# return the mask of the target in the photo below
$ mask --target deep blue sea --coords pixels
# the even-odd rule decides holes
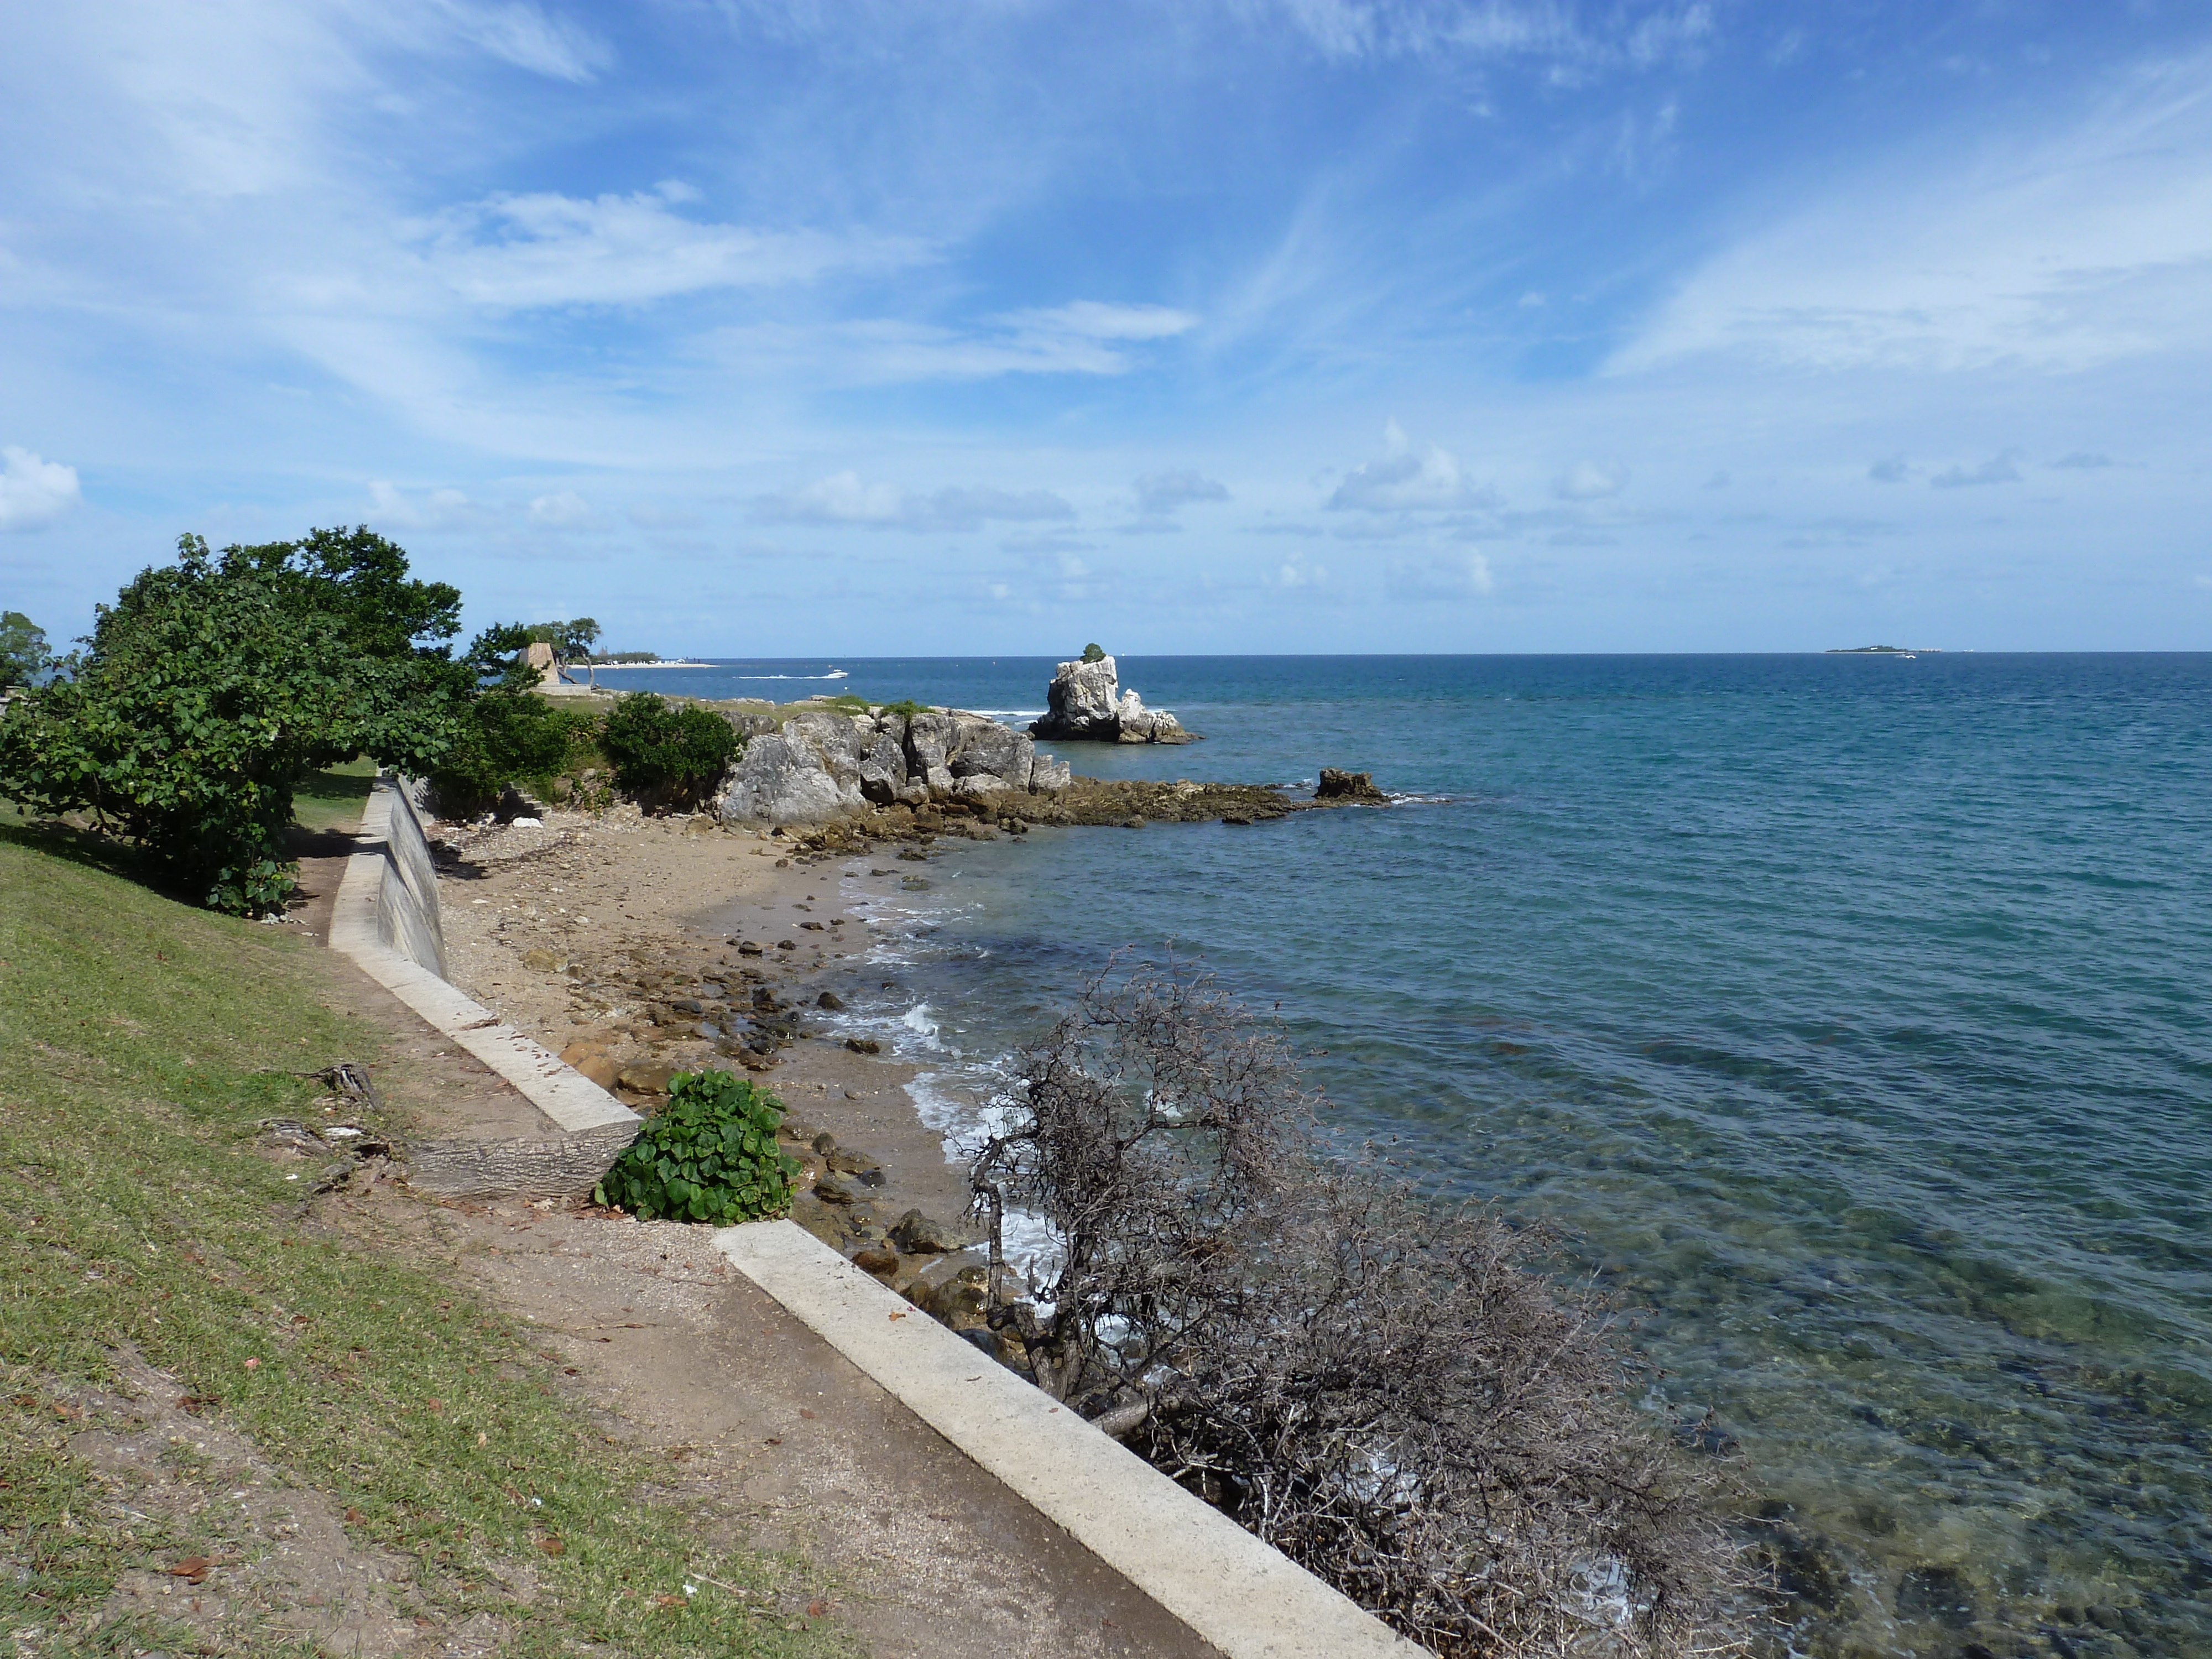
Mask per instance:
[[[2212,655],[1863,656],[1121,659],[1121,679],[1208,739],[1182,750],[1061,745],[1079,773],[1309,783],[1323,764],[1370,770],[1399,803],[1260,824],[1054,831],[949,848],[879,948],[860,1016],[898,1026],[933,1111],[955,1115],[989,1083],[992,1064],[1119,946],[1196,955],[1255,1006],[1279,1007],[1346,1131],[1388,1144],[1425,1180],[1567,1229],[1578,1261],[1638,1310],[1634,1340],[1664,1370],[1650,1408],[1676,1425],[1711,1413],[1741,1449],[1791,1598],[1792,1646],[1816,1655],[2212,1655]],[[793,697],[821,689],[1025,714],[1042,709],[1048,661],[844,661],[839,682],[744,678],[825,672],[830,664],[739,665],[604,678],[677,692]]]

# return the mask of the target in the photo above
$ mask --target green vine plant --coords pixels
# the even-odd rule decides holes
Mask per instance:
[[[670,1219],[724,1225],[779,1216],[788,1211],[799,1166],[775,1139],[785,1108],[775,1096],[723,1070],[708,1069],[671,1077],[666,1103],[593,1189],[593,1203],[628,1211],[643,1219]]]

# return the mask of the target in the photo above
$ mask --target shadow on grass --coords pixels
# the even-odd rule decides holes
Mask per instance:
[[[374,773],[356,773],[336,769],[312,774],[300,782],[295,791],[295,799],[343,803],[366,802],[371,793],[375,779]]]
[[[55,819],[19,819],[14,822],[0,821],[0,841],[50,856],[121,877],[167,897],[191,902],[166,881],[137,848],[88,829]]]
[[[289,860],[306,860],[349,856],[358,848],[356,836],[352,831],[339,828],[313,828],[295,823],[287,832],[284,855]]]

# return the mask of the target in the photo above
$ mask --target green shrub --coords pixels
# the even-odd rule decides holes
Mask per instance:
[[[824,699],[821,705],[849,714],[866,714],[872,707],[866,699],[853,693],[845,693]]]
[[[1082,655],[1082,660],[1086,663],[1094,663],[1103,659],[1106,654],[1101,646],[1095,642],[1086,644]]]
[[[128,836],[173,880],[213,908],[250,915],[276,908],[293,884],[284,846],[296,787],[312,773],[363,753],[410,771],[441,762],[475,678],[440,642],[454,635],[460,596],[452,586],[410,580],[404,550],[362,528],[313,532],[300,541],[210,551],[199,537],[182,537],[176,565],[143,570],[110,606],[100,606],[87,647],[58,661],[56,679],[27,693],[0,725],[0,792],[36,811],[89,813],[103,830]]]
[[[909,698],[881,706],[880,713],[895,715],[909,720],[924,712],[929,712],[928,708]]]
[[[562,771],[593,758],[599,720],[595,714],[556,707],[537,694],[496,684],[481,692],[458,726],[453,747],[431,777],[441,811],[453,817],[487,807],[509,783],[521,783],[543,789]]]
[[[630,793],[668,792],[687,796],[714,787],[744,743],[730,723],[711,711],[692,706],[674,708],[653,692],[635,692],[620,696],[606,716],[599,742],[614,768],[617,784]]]
[[[799,1164],[780,1147],[775,1134],[785,1112],[776,1097],[723,1070],[711,1069],[671,1077],[666,1103],[593,1190],[593,1202],[626,1209],[643,1219],[667,1218],[725,1225],[780,1215],[787,1211]]]

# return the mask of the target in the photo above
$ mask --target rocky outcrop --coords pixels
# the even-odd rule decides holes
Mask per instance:
[[[1120,689],[1115,658],[1105,654],[1097,659],[1060,663],[1048,692],[1048,712],[1029,728],[1032,736],[1047,739],[1133,743],[1180,744],[1193,741],[1198,736],[1183,729],[1173,714],[1146,709],[1137,692]]]
[[[1327,767],[1321,769],[1315,796],[1316,800],[1337,800],[1369,804],[1388,804],[1388,796],[1373,784],[1371,773],[1352,772]]]
[[[743,755],[725,777],[712,806],[716,817],[729,824],[823,823],[872,807],[1054,794],[1068,787],[1072,773],[1064,763],[1037,759],[1032,738],[980,714],[952,709],[930,709],[909,715],[880,708],[858,714],[827,708],[794,714],[775,730],[750,738]]]

